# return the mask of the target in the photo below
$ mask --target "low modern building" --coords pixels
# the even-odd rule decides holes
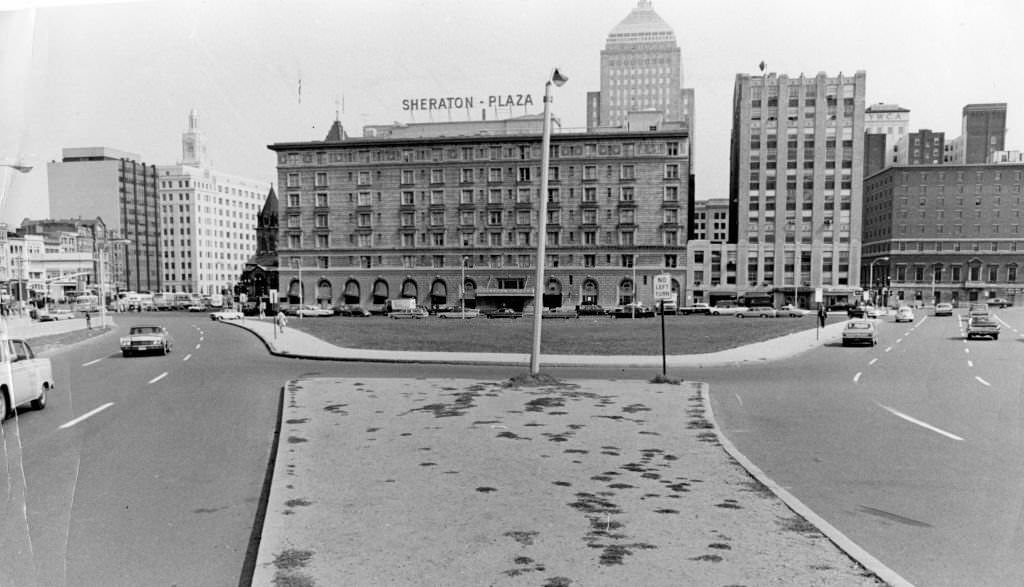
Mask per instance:
[[[1019,270],[1024,264],[1024,234],[1021,230],[1024,163],[1003,164],[894,166],[865,179],[863,253],[860,267],[862,282],[891,305],[901,303],[966,302],[1001,296],[1024,304],[1024,277]]]
[[[348,139],[337,121],[325,141],[278,143],[268,146],[277,154],[280,198],[278,251],[281,297],[294,302],[380,305],[393,298],[415,298],[423,305],[522,309],[533,301],[541,172],[541,118],[528,116],[507,133],[505,121],[481,121],[467,128],[465,123],[430,123],[373,129],[376,136]],[[544,306],[572,306],[589,303],[613,306],[638,299],[651,303],[654,274],[681,273],[685,256],[690,168],[688,132],[683,126],[663,123],[645,126],[653,131],[555,132],[551,141],[547,214]],[[680,292],[682,279],[675,278],[674,287]]]

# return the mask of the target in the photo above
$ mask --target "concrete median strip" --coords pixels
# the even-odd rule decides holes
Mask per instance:
[[[751,476],[723,450],[703,403],[707,388],[700,383],[656,384],[639,381],[578,381],[518,387],[506,383],[463,380],[351,379],[306,379],[289,382],[284,391],[280,441],[253,584],[356,585],[605,585],[810,584],[879,585],[879,578],[856,563]]]

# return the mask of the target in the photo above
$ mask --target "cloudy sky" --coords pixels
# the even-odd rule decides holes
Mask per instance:
[[[23,0],[20,9],[6,10],[0,0],[0,161],[27,160],[36,167],[25,175],[0,167],[1,220],[17,226],[23,217],[47,217],[46,162],[59,159],[64,147],[105,146],[136,153],[147,163],[170,164],[181,158],[180,138],[190,109],[197,108],[213,165],[222,172],[273,182],[275,160],[266,145],[277,142],[323,139],[337,112],[350,134],[359,136],[362,125],[430,120],[421,113],[415,118],[401,108],[403,98],[532,93],[535,113],[540,113],[544,79],[556,65],[571,78],[556,94],[553,109],[566,128],[585,126],[585,93],[599,88],[599,55],[609,31],[636,5],[636,0],[322,0],[169,1],[85,4],[56,0]],[[1013,131],[1019,108],[1024,108],[1024,83],[1014,69],[1022,48],[1017,28],[1024,20],[1024,3],[1017,0],[962,1],[958,0],[864,0],[855,4],[817,0],[654,1],[655,10],[673,27],[682,51],[685,85],[696,91],[696,182],[698,199],[727,196],[732,86],[737,73],[754,73],[763,59],[771,71],[791,75],[867,71],[867,102],[895,102],[911,110],[911,127],[945,131],[950,138],[959,135],[961,108],[971,102],[1008,102],[1008,149],[1024,149],[1024,139]]]

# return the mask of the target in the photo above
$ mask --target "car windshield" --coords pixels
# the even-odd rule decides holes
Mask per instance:
[[[156,334],[160,333],[160,328],[153,326],[143,326],[139,327],[132,327],[129,334]]]
[[[972,319],[972,323],[976,325],[988,326],[995,325],[995,321],[989,318],[985,317],[976,317]]]
[[[871,327],[870,323],[858,322],[852,322],[847,325],[847,329],[870,329]]]

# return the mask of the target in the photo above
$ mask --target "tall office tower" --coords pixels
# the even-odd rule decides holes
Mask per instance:
[[[140,161],[138,155],[104,147],[64,148],[61,161],[47,163],[49,200],[51,217],[101,218],[112,234],[128,240],[127,244],[122,245],[125,262],[123,278],[112,284],[115,288],[142,291],[160,291],[162,286],[159,264],[161,256],[155,166]]]
[[[910,110],[894,104],[878,103],[866,107],[864,119],[865,132],[871,134],[881,134],[885,136],[884,145],[885,156],[884,167],[890,166],[896,163],[896,145],[909,131]]]
[[[198,127],[198,114],[193,109],[189,116],[187,129],[182,136],[182,161],[175,165],[162,165],[157,168],[160,211],[160,233],[162,253],[160,269],[164,291],[204,294],[218,294],[230,291],[241,278],[247,262],[256,251],[256,235],[257,217],[264,203],[268,188],[268,182],[231,175],[211,168],[207,159],[205,141]]]
[[[587,108],[587,124],[589,129],[604,126],[621,127],[627,125],[627,112],[653,109],[662,111],[666,121],[687,121],[692,129],[693,92],[683,88],[681,52],[672,29],[654,10],[650,0],[639,0],[637,5],[624,20],[614,27],[607,37],[605,49],[601,51],[600,79],[601,91],[588,93]]]
[[[963,107],[962,116],[963,160],[958,162],[969,164],[988,163],[992,153],[1004,150],[1006,127],[1007,103],[988,103],[986,104],[969,104]]]
[[[858,293],[864,144],[864,112],[865,72],[859,71],[852,76],[818,74],[793,78],[772,73],[760,75],[737,74],[735,86],[730,169],[730,240],[737,245],[737,293],[744,295],[771,295],[777,304],[792,301],[808,308],[816,288],[822,288],[824,303],[846,302]]]

